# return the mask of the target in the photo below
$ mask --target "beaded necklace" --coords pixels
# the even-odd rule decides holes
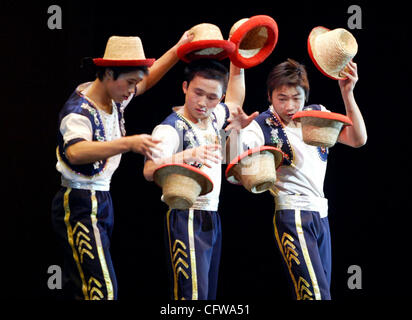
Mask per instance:
[[[294,152],[292,146],[291,146],[285,130],[285,127],[283,123],[279,117],[274,109],[273,105],[270,105],[269,109],[271,116],[271,117],[267,119],[267,123],[270,127],[274,128],[279,129],[282,131],[284,138],[285,139],[281,139],[286,142],[286,149],[288,149],[284,151],[285,156],[290,164],[292,164],[294,157]],[[285,149],[283,143],[280,149]]]

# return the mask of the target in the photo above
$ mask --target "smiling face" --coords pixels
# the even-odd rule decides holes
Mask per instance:
[[[113,99],[116,103],[120,103],[129,98],[131,94],[135,92],[137,84],[142,80],[144,76],[144,72],[141,70],[137,70],[125,73],[121,73],[116,80],[113,79],[113,75],[109,69],[108,74],[106,85],[106,89],[111,99]]]
[[[303,88],[299,86],[292,86],[284,85],[274,89],[269,99],[273,106],[275,111],[279,115],[281,119],[286,125],[292,120],[292,116],[303,108],[305,100],[305,92]]]
[[[222,99],[223,97],[223,86],[221,82],[217,80],[204,78],[200,76],[195,76],[188,84],[187,80],[183,82],[183,90],[185,94],[185,100],[184,115],[191,121],[195,123],[207,119],[213,110]]]

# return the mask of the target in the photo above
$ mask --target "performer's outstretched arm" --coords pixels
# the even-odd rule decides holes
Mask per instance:
[[[143,93],[155,85],[173,66],[177,63],[179,59],[177,55],[177,51],[178,47],[182,45],[191,41],[194,35],[186,31],[177,43],[158,59],[154,63],[149,69],[149,74],[140,82],[136,86],[137,92],[137,96]]]
[[[249,116],[243,111],[243,105],[245,97],[245,78],[244,69],[238,67],[231,63],[230,66],[230,75],[225,100],[225,104],[229,107],[230,117],[228,120],[229,124],[225,130],[228,131],[232,129],[240,130],[250,124],[250,122],[258,116],[260,112],[255,112]]]
[[[356,102],[353,91],[356,83],[358,81],[357,64],[352,61],[348,65],[350,70],[348,73],[344,72],[342,73],[349,78],[345,80],[339,80],[339,84],[341,91],[346,110],[346,115],[350,118],[354,125],[344,127],[338,139],[339,142],[353,147],[361,147],[366,143],[367,139],[367,133],[365,124],[360,110]]]
[[[70,163],[75,165],[92,163],[96,161],[106,159],[115,155],[131,151],[137,153],[139,153],[151,159],[151,156],[153,149],[157,149],[157,145],[160,141],[153,139],[150,135],[144,134],[127,136],[110,141],[80,141],[70,146],[66,149],[66,156]]]

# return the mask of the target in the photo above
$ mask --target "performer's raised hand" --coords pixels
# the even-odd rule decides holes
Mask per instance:
[[[183,45],[192,41],[194,37],[194,34],[188,30],[189,31],[185,31],[184,33],[177,43],[176,43],[175,47],[176,49],[182,45]]]
[[[238,107],[236,107],[235,111],[232,111],[230,116],[228,120],[229,124],[225,129],[225,131],[230,131],[228,130],[234,129],[238,132],[242,129],[249,125],[259,114],[257,111],[248,116],[239,105]]]
[[[348,94],[353,91],[354,88],[358,80],[358,77],[357,64],[351,60],[348,64],[348,72],[343,71],[340,73],[344,76],[345,76],[349,78],[343,80],[339,80],[339,84],[342,94],[343,95]]]

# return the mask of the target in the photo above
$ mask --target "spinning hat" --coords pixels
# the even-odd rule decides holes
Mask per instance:
[[[229,56],[235,48],[235,45],[231,42],[227,40],[223,40],[222,34],[219,28],[215,25],[207,23],[202,23],[191,28],[190,32],[195,35],[191,42],[182,45],[178,48],[177,53],[178,57],[185,62],[190,63],[191,61],[203,58],[207,58],[221,60]]]
[[[167,164],[159,167],[154,173],[154,181],[162,188],[163,194],[163,199],[169,206],[171,208],[182,209],[180,210],[191,208],[199,195],[203,195],[209,193],[213,188],[213,183],[209,177],[202,171],[190,165],[184,164]]]
[[[257,65],[263,62],[271,53],[277,44],[278,36],[278,26],[274,19],[265,15],[259,15],[249,18],[241,19],[233,25],[230,31],[230,41],[236,45],[236,48],[230,56],[232,63],[241,68],[249,68]]]
[[[349,62],[356,54],[358,49],[358,45],[353,35],[348,31],[342,28],[331,30],[320,26],[314,28],[311,32],[308,38],[308,50],[310,57],[317,68],[325,75],[333,79],[338,80],[346,79],[347,78],[340,73],[343,71],[347,71],[346,67]]]
[[[112,36],[108,40],[103,58],[96,58],[92,60],[96,66],[145,66],[150,67],[154,63],[155,59],[146,59],[144,52],[142,43],[139,37]]]
[[[230,162],[226,170],[226,178],[231,183],[240,185],[241,184],[249,191],[253,193],[261,193],[271,188],[274,184],[276,180],[276,169],[282,164],[284,155],[282,151],[276,148],[269,146],[263,146],[252,149],[251,148]]]
[[[304,142],[310,145],[326,147],[332,147],[336,142],[343,126],[352,125],[352,121],[347,116],[340,114],[326,111],[310,110],[298,111],[291,119],[301,121],[302,125],[302,134]]]

